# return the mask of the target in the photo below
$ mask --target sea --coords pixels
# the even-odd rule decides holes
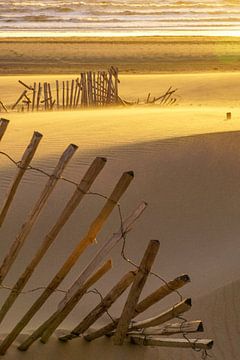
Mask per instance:
[[[26,1],[0,0],[0,36],[10,35],[19,36],[25,35],[32,36],[38,35],[65,36],[78,35],[99,36],[118,36],[155,35],[159,36],[164,35],[220,35],[240,36],[240,0],[144,0],[112,0],[108,1],[98,0],[75,1],[71,0],[30,0]]]

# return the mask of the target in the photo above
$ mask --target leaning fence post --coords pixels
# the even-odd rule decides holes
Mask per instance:
[[[108,260],[90,277],[82,287],[78,289],[78,291],[75,295],[66,305],[61,311],[58,310],[47,320],[26,339],[18,348],[18,349],[22,351],[26,351],[32,343],[44,334],[44,335],[41,341],[45,343],[51,335],[52,333],[64,319],[73,309],[77,304],[88,289],[90,287],[96,282],[108,271],[112,268],[112,264],[111,260]],[[1,344],[0,347],[1,349]]]
[[[34,84],[32,96],[32,111],[34,111],[35,104],[36,98],[36,82],[34,82]]]
[[[48,326],[45,331],[42,332],[41,341],[41,342],[46,343],[51,335],[67,316],[74,308],[89,288],[96,282],[108,271],[112,268],[112,261],[108,260],[94,273],[86,281],[82,286],[80,286],[76,293],[73,296],[65,305],[63,309],[58,310],[54,313],[51,321],[50,321]]]
[[[41,83],[39,82],[38,86],[37,101],[37,111],[39,111],[39,106],[41,97],[42,89]]]
[[[148,276],[160,246],[160,242],[157,240],[151,240],[146,250],[133,283],[131,288],[125,305],[121,316],[117,326],[116,332],[114,336],[113,341],[115,345],[122,345],[125,337],[127,333],[130,322],[134,314],[135,308],[136,306]]]
[[[111,306],[124,292],[130,285],[133,281],[136,275],[136,271],[130,271],[121,278],[121,279],[110,291],[92,311],[73,329],[70,333],[59,338],[60,341],[67,341],[79,337],[79,335],[83,333],[105,313]]]
[[[34,207],[28,216],[27,220],[23,225],[17,237],[12,245],[8,254],[5,258],[0,268],[0,285],[2,281],[3,281],[16,258],[25,241],[38,217],[52,192],[57,184],[59,179],[65,168],[67,164],[70,160],[77,149],[76,145],[71,144],[64,152],[61,157],[53,172],[49,178],[39,198]],[[11,302],[10,299],[12,294],[14,299],[18,295],[16,289],[11,292],[7,299],[8,299],[8,308]],[[2,310],[0,312],[0,323],[1,319]]]
[[[9,120],[2,118],[0,118],[0,142],[8,126],[9,122]]]
[[[190,279],[188,275],[184,274],[174,279],[163,285],[159,288],[153,292],[137,304],[133,317],[134,319],[138,315],[143,312],[156,303],[164,298],[171,293],[189,283]],[[104,335],[107,335],[113,331],[116,327],[118,323],[119,318],[112,322],[97,330],[85,336],[85,340],[91,341],[95,339]]]
[[[59,82],[60,81],[56,80],[56,92],[57,104],[57,108],[59,111]]]
[[[44,255],[72,214],[77,207],[80,203],[100,172],[103,168],[106,163],[106,158],[96,158],[84,176],[79,185],[68,202],[54,225],[45,237],[40,247],[29,264],[24,272],[20,277],[14,287],[14,290],[12,291],[2,307],[0,311],[0,321],[2,321],[10,307],[17,297],[22,289],[28,281],[34,270]],[[46,293],[49,294],[49,288]],[[51,286],[50,289],[54,289]]]
[[[20,163],[18,167],[19,168],[16,176],[11,185],[3,205],[0,212],[0,227],[1,227],[6,216],[9,208],[16,192],[21,180],[31,161],[36,151],[42,136],[43,135],[38,132],[34,132],[33,136],[30,143],[26,149],[23,155]]]

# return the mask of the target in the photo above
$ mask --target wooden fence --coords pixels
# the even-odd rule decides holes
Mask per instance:
[[[142,259],[140,265],[135,265],[132,271],[126,273],[105,296],[101,296],[101,302],[93,309],[75,326],[73,330],[59,337],[59,341],[68,341],[81,337],[89,342],[103,335],[110,337],[115,345],[121,345],[126,342],[147,346],[159,346],[187,348],[206,351],[212,347],[214,341],[188,338],[188,334],[203,331],[203,325],[201,321],[192,321],[182,320],[179,316],[191,309],[191,298],[183,299],[178,289],[189,283],[190,279],[188,275],[182,275],[165,283],[139,302],[142,290],[152,271],[151,269],[159,249],[159,240],[150,240]],[[95,239],[106,223],[114,208],[118,207],[120,224],[119,229],[112,234],[104,243],[67,292],[62,300],[58,305],[56,311],[19,345],[18,350],[25,351],[39,338],[45,344],[51,335],[85,295],[89,288],[112,269],[112,262],[109,257],[111,249],[119,242],[123,242],[121,256],[126,260],[124,245],[126,240],[126,236],[145,209],[147,205],[144,201],[126,218],[122,218],[119,201],[128,188],[134,177],[133,171],[127,171],[122,174],[109,197],[104,196],[105,203],[89,227],[86,233],[73,250],[53,278],[23,316],[0,344],[0,355],[4,355],[13,342],[67,276],[74,265],[87,248],[95,243]],[[106,158],[97,157],[92,163],[79,183],[70,182],[76,188],[53,226],[48,232],[31,260],[12,288],[8,288],[10,292],[0,309],[0,324],[5,318],[50,246],[54,241],[80,203],[90,191],[91,186],[106,164]],[[44,173],[47,181],[35,205],[28,215],[26,220],[11,246],[0,267],[0,288],[5,288],[4,281],[10,269],[19,255],[21,250],[49,197],[59,181],[70,181],[61,177],[63,171],[78,148],[72,144],[65,150],[51,174]],[[0,226],[4,222],[24,174],[29,167],[42,137],[41,133],[35,132],[20,161],[15,161],[8,157],[17,167],[17,172],[10,185],[0,212]],[[94,324],[129,287],[131,287],[127,297],[121,316],[103,327],[86,335],[86,331]],[[132,323],[133,319],[173,292],[177,292],[179,296],[179,302],[163,312],[159,313],[154,317]],[[8,125],[8,120],[0,119],[0,141],[4,135]],[[181,338],[170,338],[174,334],[185,335]],[[0,151],[0,157],[9,155]],[[43,174],[41,169],[33,169]],[[176,318],[177,322],[170,322]],[[97,196],[101,194],[91,193]]]
[[[0,100],[0,111],[8,112],[13,110],[20,111],[39,111],[62,110],[78,109],[79,108],[86,107],[105,106],[119,103],[118,87],[119,81],[118,68],[112,67],[107,71],[81,73],[79,78],[75,79],[62,81],[56,80],[54,85],[48,82],[36,82],[32,85],[27,84],[20,80],[18,81],[23,87],[24,89],[14,104],[9,107]]]

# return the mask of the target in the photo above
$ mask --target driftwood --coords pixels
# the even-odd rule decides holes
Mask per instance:
[[[136,306],[148,276],[159,249],[160,243],[158,240],[151,240],[146,250],[131,288],[125,305],[122,314],[118,323],[115,335],[113,341],[115,345],[122,345],[125,337],[127,333],[129,325],[131,320],[134,315],[135,309]]]
[[[182,275],[162,286],[158,289],[145,298],[136,306],[135,311],[133,318],[134,318],[139,314],[143,312],[149,308],[151,306],[161,300],[166,296],[176,290],[180,288],[189,282],[190,280],[188,275]],[[114,323],[112,322],[97,330],[85,336],[85,339],[89,341],[93,340],[99,337],[110,334],[110,335],[114,334],[112,332],[116,327],[118,323],[119,319],[120,318],[116,319]]]
[[[0,118],[0,142],[3,136],[4,135],[9,123],[9,120],[2,118]]]
[[[76,189],[71,198],[60,215],[58,219],[55,224],[50,231],[46,236],[41,246],[33,258],[31,262],[16,284],[18,291],[24,286],[30,277],[33,272],[35,268],[43,257],[48,249],[70,217],[74,211],[78,206],[85,195],[106,163],[106,158],[96,158],[90,167],[87,171],[80,183],[78,188]],[[0,319],[2,320],[10,306],[15,299],[18,294],[15,289],[10,296],[6,301],[0,312]]]
[[[213,346],[213,340],[205,339],[204,340],[200,339],[177,339],[162,337],[147,337],[139,335],[135,335],[133,336],[129,336],[129,341],[134,344],[142,345],[147,346],[160,346],[165,347],[182,348],[201,349],[208,350],[212,348]]]
[[[58,310],[47,320],[37,329],[33,332],[34,333],[25,340],[18,348],[18,349],[22,351],[26,351],[32,343],[44,334],[44,337],[40,340],[45,343],[57,327],[66,317],[70,313],[80,300],[89,288],[103,276],[108,271],[112,268],[112,263],[109,259],[100,269],[89,278],[83,286],[79,288],[75,295],[69,301],[62,310]],[[46,331],[46,333],[43,332]]]
[[[18,171],[11,185],[3,205],[2,206],[0,213],[0,225],[1,227],[6,216],[13,199],[21,180],[33,157],[41,140],[42,136],[39,132],[34,132],[34,133],[31,140],[22,157],[21,162],[20,162]],[[0,269],[0,284],[1,282],[1,274],[3,270],[2,266]]]
[[[136,274],[134,271],[130,271],[119,281],[101,301],[77,326],[68,334],[59,338],[62,341],[67,341],[79,337],[79,335],[83,333],[105,313],[111,306],[123,293],[130,285],[133,281]]]

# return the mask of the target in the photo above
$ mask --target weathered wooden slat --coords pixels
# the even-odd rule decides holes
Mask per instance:
[[[2,206],[0,213],[0,225],[1,227],[6,216],[10,206],[12,202],[16,192],[21,180],[25,173],[25,172],[29,165],[36,151],[42,137],[42,136],[43,135],[38,132],[34,132],[34,133],[31,140],[22,157],[21,161],[19,165],[18,171],[9,189],[5,200]]]
[[[164,347],[183,348],[210,350],[213,346],[213,340],[207,339],[178,339],[174,338],[158,337],[147,337],[139,335],[135,335],[133,336],[129,336],[129,340],[131,343],[146,346],[159,346]]]
[[[2,118],[0,118],[0,142],[1,140],[4,135],[9,123],[9,120]]]
[[[8,113],[8,109],[7,108],[1,100],[0,103],[0,104],[6,113]]]
[[[128,335],[151,335],[149,336],[156,335],[168,335],[168,336],[176,334],[187,333],[191,333],[202,332],[204,331],[203,326],[203,324],[201,320],[197,320],[195,321],[190,321],[174,323],[170,323],[163,326],[150,327],[148,328],[140,329],[139,332],[134,330],[128,332]]]
[[[66,107],[68,110],[69,106],[69,82],[67,79],[66,84]]]
[[[62,106],[64,111],[65,107],[65,81],[63,81],[62,84],[62,90],[63,88],[62,93]]]
[[[60,105],[60,101],[59,86],[59,82],[60,81],[56,80],[56,101],[58,111],[59,109]]]
[[[165,284],[149,295],[140,302],[137,306],[135,310],[135,315],[134,317],[148,309],[151,306],[164,298],[168,295],[185,285],[190,282],[190,279],[188,275],[184,274]]]
[[[52,111],[53,105],[53,101],[51,88],[51,84],[49,83],[47,84],[48,88],[49,102],[49,107]]]
[[[73,106],[73,101],[74,87],[74,83],[75,83],[73,79],[71,82],[70,100],[70,108],[74,107]]]
[[[39,82],[38,86],[37,101],[37,111],[39,111],[39,106],[41,97],[42,89],[41,83]]]
[[[15,108],[25,95],[27,92],[27,90],[24,90],[17,100],[12,107],[12,110],[16,109]]]
[[[190,280],[189,275],[182,275],[162,286],[149,295],[137,304],[133,318],[140,314],[159,301],[176,290],[187,284]],[[112,336],[112,332],[116,327],[118,323],[119,318],[112,322],[97,330],[89,334],[86,338],[89,341],[110,333]]]
[[[44,240],[44,242],[39,250],[36,255],[36,259],[41,258],[45,253],[46,249],[54,240],[60,231],[80,202],[106,163],[106,158],[98,158],[95,159],[77,188],[72,197],[64,209],[53,228],[50,231]],[[70,264],[70,268],[63,274],[59,272],[57,274],[50,283],[40,296],[34,303],[23,317],[14,328],[3,341],[0,346],[0,354],[5,352],[6,350],[16,338],[22,330],[41,307],[45,302],[48,298],[55,290],[67,274],[73,265],[74,264]],[[58,275],[62,275],[62,277]]]
[[[67,148],[62,155],[51,176],[47,182],[39,198],[34,207],[28,216],[26,221],[23,225],[8,254],[5,258],[2,265],[0,273],[0,278],[2,282],[17,256],[32,228],[39,216],[49,197],[53,191],[57,184],[59,179],[68,163],[77,149],[76,145],[71,144]],[[32,260],[24,272],[17,281],[9,295],[5,301],[0,311],[0,323],[7,312],[15,301],[18,296],[20,292],[26,284],[32,274],[34,270],[41,258],[38,253]]]
[[[32,87],[27,85],[27,84],[20,80],[18,80],[19,83],[29,90],[33,90],[33,88]]]
[[[69,334],[60,337],[59,340],[66,341],[79,337],[79,335],[83,333],[105,313],[111,306],[123,293],[130,285],[133,281],[137,271],[131,271],[124,275],[123,277],[110,291],[101,301]]]
[[[84,246],[88,245],[94,242],[97,235],[103,226],[122,196],[125,192],[132,181],[134,177],[134,173],[131,171],[123,173],[123,174],[99,214],[90,226],[89,231],[79,244],[80,250]],[[94,258],[83,271],[78,279],[74,283],[70,288],[63,300],[60,302],[59,307],[64,306],[68,299],[72,297],[77,288],[85,282],[88,277],[103,260],[102,255],[102,249],[101,249]],[[77,247],[69,258],[69,263],[72,263],[78,256],[79,249]],[[103,249],[105,248],[106,244],[104,244]]]
[[[65,266],[63,266],[47,287],[42,294],[34,303],[31,307],[19,322],[4,340],[0,346],[0,356],[2,350],[4,354],[7,349],[12,343],[32,318],[37,311],[38,311],[48,298],[55,290],[59,285],[66,275],[63,274],[63,271],[67,271],[66,270]],[[135,222],[141,215],[146,208],[146,203],[141,203],[133,213],[123,222],[123,226],[119,231],[118,237],[119,236],[118,240],[122,239],[122,230],[126,233],[130,231],[132,227]],[[115,241],[114,244],[107,243],[110,252],[110,245],[113,246],[116,242],[116,235],[113,240]],[[71,263],[70,266],[74,266]],[[2,349],[1,345],[3,345]]]
[[[35,109],[36,95],[36,88],[37,86],[35,81],[34,83],[32,95],[32,111],[36,110]]]
[[[113,343],[116,345],[122,345],[127,334],[129,325],[131,320],[134,315],[135,309],[143,288],[145,284],[150,271],[157,254],[161,243],[157,240],[151,240],[145,252],[141,262],[135,278],[131,288],[125,305],[121,316],[117,326],[116,332],[113,339]]]
[[[18,296],[20,292],[26,284],[30,277],[50,246],[56,238],[59,233],[81,201],[88,190],[104,166],[106,162],[106,158],[96,158],[90,167],[87,171],[80,183],[78,188],[74,192],[71,198],[63,210],[58,219],[53,227],[44,239],[40,247],[27,267],[14,286],[12,291],[6,300],[2,307],[0,311],[0,321],[2,321],[8,311]],[[49,286],[51,289],[53,288]],[[47,292],[48,295],[48,289]]]
[[[77,91],[76,95],[75,108],[77,108],[79,104],[80,101],[80,105],[82,100],[80,100],[80,97],[82,89],[82,80],[81,78],[80,82],[78,78],[76,81],[76,87]]]
[[[51,335],[54,331],[74,308],[89,288],[96,282],[112,268],[112,264],[111,260],[107,260],[101,268],[97,270],[97,272],[92,275],[81,288],[79,288],[77,292],[74,296],[65,306],[62,310],[58,310],[47,320],[38,328],[17,348],[22,351],[26,351],[32,343],[36,341],[42,335],[41,342],[46,343]]]
[[[51,335],[74,308],[89,288],[96,282],[108,271],[112,268],[112,264],[111,260],[109,260],[98,270],[81,286],[79,288],[74,295],[66,304],[63,309],[59,310],[57,310],[53,316],[53,317],[52,321],[50,321],[48,326],[44,332],[42,332],[41,341],[41,342],[46,343]]]
[[[192,304],[191,303],[191,298],[190,300],[189,298],[182,301],[174,306],[168,310],[154,317],[141,321],[136,322],[131,326],[130,330],[148,328],[148,327],[152,327],[160,325],[175,318],[181,314],[186,312],[190,310]]]

